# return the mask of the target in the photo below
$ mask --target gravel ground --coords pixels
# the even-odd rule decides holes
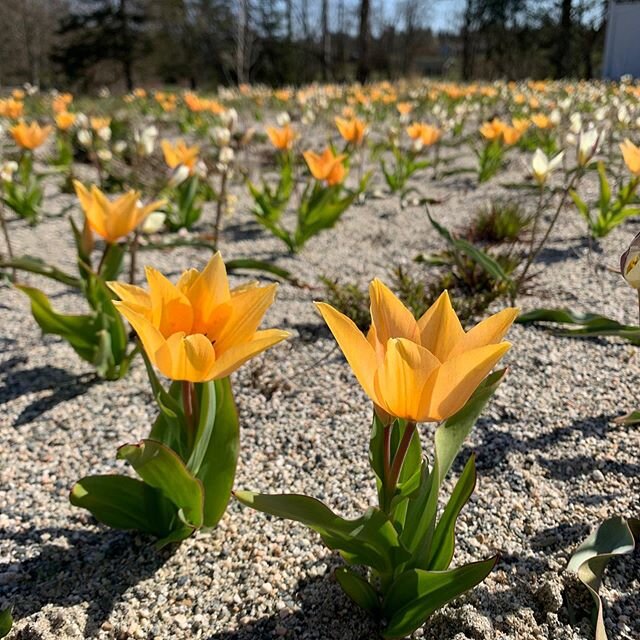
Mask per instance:
[[[342,561],[305,528],[232,504],[216,531],[199,533],[175,549],[157,553],[146,538],[101,527],[85,512],[71,507],[66,496],[73,482],[84,475],[125,469],[115,458],[116,446],[145,436],[155,411],[140,358],[125,381],[100,382],[61,340],[41,337],[23,296],[5,284],[0,290],[0,343],[0,605],[14,605],[16,639],[130,638],[235,640],[278,638],[361,640],[377,637],[369,619],[343,595],[331,573]],[[591,637],[587,619],[570,624],[565,594],[585,604],[589,599],[564,570],[571,553],[593,525],[614,514],[640,514],[640,431],[614,425],[611,419],[638,406],[640,371],[636,349],[614,339],[578,340],[553,336],[538,328],[515,326],[509,335],[514,346],[505,359],[511,371],[476,427],[460,460],[477,451],[479,486],[459,520],[455,564],[500,553],[498,566],[482,585],[434,615],[414,637],[443,640],[580,640]],[[316,496],[344,515],[354,516],[376,500],[367,458],[370,406],[310,302],[322,292],[283,284],[264,324],[291,329],[292,339],[242,368],[233,379],[243,428],[237,487],[269,492],[294,491]],[[223,255],[273,259],[313,286],[321,274],[364,283],[376,276],[385,278],[391,266],[442,246],[420,206],[401,208],[397,197],[387,196],[350,209],[336,228],[312,240],[297,258],[285,256],[280,243],[254,224],[238,183],[239,207],[223,233]],[[555,237],[541,257],[541,273],[531,294],[520,299],[521,307],[568,305],[634,322],[635,296],[616,274],[594,270],[593,263],[613,264],[638,229],[630,223],[604,239],[602,252],[589,259],[583,226],[574,209],[567,208]],[[419,177],[412,182],[423,194],[444,200],[431,209],[436,218],[455,227],[493,196],[515,197],[500,184],[522,179],[527,159],[515,156],[508,170],[479,188],[457,176],[434,183]],[[603,590],[610,639],[640,638],[640,554],[611,562]],[[19,253],[30,253],[72,270],[74,255],[65,219],[48,217],[35,231],[16,221],[10,229]],[[140,259],[171,274],[206,263],[206,252],[178,248],[170,253],[148,252]],[[44,287],[60,309],[76,310],[80,301],[62,287],[30,276],[28,282]],[[73,200],[50,187],[50,210],[60,209]],[[424,440],[430,449],[431,426],[423,425]]]

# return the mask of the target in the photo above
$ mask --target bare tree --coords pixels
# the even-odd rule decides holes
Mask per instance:
[[[322,40],[321,44],[322,50],[321,57],[323,78],[325,81],[329,79],[330,75],[331,53],[331,38],[329,28],[329,0],[322,0],[321,23],[322,21]]]
[[[370,69],[369,63],[370,27],[370,0],[361,0],[360,5],[360,20],[358,46],[359,50],[358,60],[357,77],[359,82],[364,83],[368,80]]]

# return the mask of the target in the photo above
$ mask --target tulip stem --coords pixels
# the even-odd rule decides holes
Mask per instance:
[[[6,244],[8,256],[10,261],[13,261],[14,256],[7,224],[5,219],[4,212],[4,204],[0,199],[0,223],[4,236]],[[11,269],[12,276],[12,280],[15,281],[16,279],[16,270],[14,266]]]
[[[96,270],[97,275],[100,275],[102,269],[108,254],[111,248],[111,243],[105,243],[105,248],[98,265],[97,272]]]
[[[391,445],[392,425],[389,424],[384,427],[383,438],[383,482],[385,487],[389,487],[390,474],[391,470]]]
[[[189,451],[192,448],[195,440],[196,423],[197,415],[197,396],[196,396],[194,383],[187,381],[182,381],[182,388],[183,404],[187,426],[187,437]]]
[[[409,447],[416,429],[416,423],[412,421],[407,421],[402,438],[395,453],[389,474],[388,481],[385,493],[385,497],[387,504],[386,512],[388,512],[391,500],[396,488]]]
[[[224,170],[221,177],[220,190],[218,196],[218,200],[217,205],[213,239],[214,249],[217,251],[223,211],[224,211],[224,205],[226,201],[226,193],[228,170]]]
[[[136,272],[136,261],[138,245],[139,235],[137,229],[134,233],[133,239],[130,244],[130,263],[129,284],[135,284]]]

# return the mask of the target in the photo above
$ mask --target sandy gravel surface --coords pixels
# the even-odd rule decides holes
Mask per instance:
[[[118,445],[145,437],[155,411],[140,358],[126,380],[99,382],[63,341],[40,335],[23,296],[3,283],[0,298],[0,605],[12,603],[17,621],[13,639],[107,638],[243,640],[269,638],[361,640],[377,637],[369,620],[342,592],[330,574],[342,562],[304,527],[270,518],[233,503],[216,531],[199,533],[176,549],[157,553],[146,538],[98,526],[87,513],[71,507],[66,497],[72,484],[83,475],[125,469],[114,457]],[[591,637],[587,621],[570,624],[564,593],[578,591],[565,569],[569,556],[593,525],[614,514],[640,514],[640,430],[615,426],[611,419],[639,406],[640,370],[637,350],[615,339],[581,341],[552,336],[538,328],[515,326],[510,335],[514,346],[505,359],[511,371],[476,427],[454,471],[473,449],[478,455],[479,486],[459,520],[455,563],[501,553],[497,568],[479,588],[440,611],[414,636],[435,640],[582,640]],[[344,515],[357,515],[376,499],[367,459],[370,406],[310,302],[322,292],[283,284],[265,325],[291,329],[293,338],[244,367],[233,379],[243,432],[237,487],[271,492],[296,491],[316,496]],[[315,287],[321,274],[364,283],[376,276],[386,279],[391,264],[409,263],[416,254],[443,247],[420,206],[401,208],[397,195],[372,200],[349,210],[336,228],[314,239],[295,259],[284,254],[282,245],[253,222],[241,184],[232,187],[240,198],[237,212],[226,224],[222,245],[224,257],[248,256],[275,261]],[[522,308],[568,305],[635,322],[635,295],[615,274],[594,270],[593,263],[614,264],[639,227],[631,222],[605,239],[602,253],[588,258],[583,223],[570,207],[542,259],[534,291],[518,301]],[[419,175],[412,183],[423,194],[444,200],[431,208],[435,217],[453,226],[459,225],[493,196],[522,197],[499,186],[522,178],[527,158],[513,157],[509,170],[480,188],[459,175],[434,183]],[[606,619],[612,640],[640,638],[640,555],[636,554],[611,563],[605,583]],[[19,253],[33,254],[72,270],[74,255],[65,219],[48,217],[35,231],[16,221],[10,229]],[[170,253],[147,252],[141,260],[173,275],[190,266],[202,267],[208,256],[205,252],[181,248]],[[81,301],[65,289],[34,277],[26,278],[52,295],[60,309],[79,310]],[[51,212],[73,201],[52,188]],[[423,439],[430,451],[430,426],[423,425]]]

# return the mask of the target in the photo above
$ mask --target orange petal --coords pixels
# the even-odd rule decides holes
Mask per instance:
[[[375,384],[378,397],[384,400],[383,408],[391,415],[409,420],[418,421],[422,419],[420,411],[424,387],[429,377],[440,365],[440,361],[426,349],[410,340],[402,338],[389,340],[387,347],[383,365],[377,371],[375,375]]]
[[[195,278],[192,271],[188,277],[191,281],[188,286],[185,279],[185,289],[181,286],[183,279],[178,284],[178,288],[183,291],[191,303],[194,310],[194,332],[204,332],[214,310],[218,306],[230,300],[230,293],[226,269],[220,253],[218,251],[211,259],[201,273]]]
[[[184,332],[179,332],[170,336],[156,353],[156,364],[162,373],[173,380],[196,382],[202,382],[211,379],[210,374],[216,360],[214,348],[208,338],[201,334],[196,334],[185,336]]]
[[[462,337],[448,355],[448,358],[451,359],[463,353],[486,345],[499,343],[504,337],[519,313],[519,310],[515,308],[507,308],[487,318],[474,327]]]
[[[464,337],[465,333],[453,308],[447,291],[444,291],[437,300],[423,315],[417,322],[422,346],[429,350],[442,362],[446,360],[450,352],[459,341]]]
[[[390,338],[406,338],[413,341],[417,341],[418,335],[418,327],[415,319],[412,314],[396,296],[379,279],[375,279],[370,283],[369,291],[371,302],[371,317],[379,341],[385,346]]]
[[[256,286],[244,289],[231,297],[230,303],[230,315],[222,327],[211,326],[211,337],[216,339],[215,345],[216,351],[221,354],[227,350],[250,340],[257,329],[264,315],[273,302],[277,288],[277,283],[261,287]]]
[[[114,301],[113,303],[121,314],[127,319],[132,327],[138,335],[142,343],[142,345],[150,360],[156,365],[155,355],[165,341],[163,336],[145,315],[141,314],[124,302]]]
[[[509,342],[502,342],[496,345],[487,345],[462,354],[446,362],[434,372],[426,384],[421,411],[425,420],[444,420],[452,415],[462,408],[482,381],[511,346]]]
[[[149,286],[149,291],[151,302],[151,318],[154,326],[167,338],[173,334],[182,331],[186,333],[191,332],[194,313],[189,300],[163,275],[158,270],[146,266],[146,275]]]
[[[111,281],[106,284],[127,306],[136,312],[146,316],[150,316],[151,306],[151,300],[148,292],[140,287],[133,285],[115,281]]]
[[[335,338],[358,381],[369,396],[376,404],[381,404],[375,392],[374,379],[374,374],[378,364],[375,350],[360,331],[352,320],[326,303],[316,303],[315,304]]]
[[[274,345],[288,338],[290,334],[288,332],[276,329],[268,329],[270,330],[259,331],[255,333],[250,341],[233,347],[220,355],[209,374],[209,379],[219,379],[227,376],[240,367],[243,363]]]

